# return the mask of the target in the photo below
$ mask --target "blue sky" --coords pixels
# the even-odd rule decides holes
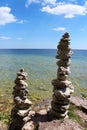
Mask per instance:
[[[0,48],[56,48],[57,45],[61,37],[65,32],[69,32],[71,41],[71,48],[74,49],[87,49],[87,0],[39,0],[0,0]]]

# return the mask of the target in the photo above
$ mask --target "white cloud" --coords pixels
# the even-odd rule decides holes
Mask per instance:
[[[44,7],[42,7],[41,11],[44,12],[45,12],[56,15],[64,15],[65,18],[72,18],[76,16],[74,15],[86,15],[87,13],[87,8],[84,6],[73,4],[59,3],[57,3],[55,7],[52,7],[48,5]]]
[[[9,40],[13,38],[6,36],[5,36],[0,36],[0,39],[3,40]]]
[[[26,20],[21,20],[17,22],[20,24],[22,24],[28,21]]]
[[[57,0],[43,0],[42,4],[44,5],[49,4],[55,5],[55,4]]]
[[[33,3],[39,3],[41,1],[37,0],[27,0],[25,4],[25,6],[27,9],[29,5]]]
[[[40,3],[41,5],[45,5],[50,4],[55,5],[55,4],[57,0],[27,0],[25,4],[25,6],[27,9],[29,5],[33,3]]]
[[[23,24],[24,22],[24,20],[22,20],[18,21],[19,24]]]
[[[63,27],[57,27],[59,28],[54,28],[51,30],[60,31],[65,31],[67,29]]]
[[[60,2],[59,0],[59,2],[56,0],[27,0],[26,5],[27,8],[31,3],[38,3],[42,5],[41,11],[44,12],[49,13],[55,15],[64,15],[65,18],[72,18],[76,16],[77,15],[86,15],[87,13],[87,1],[84,2],[84,5],[82,5],[78,4],[78,1],[76,0],[69,0],[68,3],[64,2]]]
[[[17,20],[13,14],[11,14],[11,8],[7,7],[0,7],[0,25],[6,25],[8,23],[16,22]]]
[[[87,7],[87,0],[85,2],[85,7]]]

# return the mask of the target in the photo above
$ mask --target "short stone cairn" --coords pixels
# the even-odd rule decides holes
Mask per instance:
[[[28,90],[27,88],[28,86],[26,82],[27,77],[27,73],[23,71],[25,70],[24,69],[20,69],[20,70],[17,74],[16,80],[14,81],[16,85],[13,87],[14,102],[14,106],[11,112],[12,122],[9,128],[9,130],[33,130],[34,128],[34,126],[31,120],[32,116],[34,116],[35,112],[31,110],[31,108],[32,102],[27,98]]]
[[[54,86],[53,91],[53,96],[51,104],[51,108],[52,107],[49,113],[50,116],[52,116],[52,115],[57,118],[68,118],[68,111],[70,104],[70,99],[71,95],[74,91],[74,88],[71,81],[68,81],[67,79],[70,73],[70,69],[69,67],[71,63],[70,58],[72,54],[72,53],[71,49],[69,45],[70,45],[69,34],[66,32],[62,37],[62,39],[60,41],[58,46],[57,47],[58,49],[56,58],[60,60],[57,61],[58,68],[57,73],[57,78],[53,80],[52,81],[52,85]]]

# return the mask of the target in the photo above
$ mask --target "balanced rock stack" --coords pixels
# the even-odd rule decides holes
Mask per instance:
[[[58,69],[57,74],[57,78],[53,80],[52,81],[52,85],[54,86],[53,93],[53,98],[51,104],[51,108],[52,106],[50,113],[51,117],[53,115],[54,117],[59,118],[68,118],[68,111],[70,103],[70,99],[71,95],[74,91],[74,88],[71,81],[68,81],[67,79],[70,73],[70,69],[69,67],[71,63],[70,58],[72,54],[72,52],[70,46],[69,34],[66,32],[62,37],[62,39],[60,41],[58,46],[57,47],[58,49],[56,58],[60,60],[57,61]]]
[[[28,124],[28,126],[32,124],[30,121],[32,116],[35,114],[34,111],[31,110],[31,107],[32,103],[27,97],[28,90],[27,88],[28,86],[26,82],[27,76],[27,75],[24,71],[24,69],[20,69],[20,70],[17,74],[16,80],[14,81],[16,85],[13,87],[14,102],[14,106],[11,112],[12,122],[10,126],[9,130],[26,130],[25,126],[26,128],[26,124]],[[30,122],[30,124],[27,123]],[[26,129],[28,130],[30,130],[30,129]]]

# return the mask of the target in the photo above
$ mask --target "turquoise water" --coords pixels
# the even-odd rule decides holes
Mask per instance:
[[[35,97],[37,94],[38,98],[45,96],[48,96],[52,94],[52,90],[53,86],[51,84],[51,80],[55,78],[56,78],[57,68],[56,61],[58,60],[55,58],[57,50],[55,49],[10,49],[2,50],[4,49],[0,50],[0,89],[6,93],[10,96],[12,89],[14,85],[14,81],[16,77],[16,73],[18,72],[20,68],[24,68],[25,70],[28,74],[28,78],[27,82],[29,87],[30,93],[34,95]],[[74,53],[71,59],[72,61],[70,79],[75,87],[78,86],[78,87],[87,88],[87,50],[74,50],[73,49]]]

